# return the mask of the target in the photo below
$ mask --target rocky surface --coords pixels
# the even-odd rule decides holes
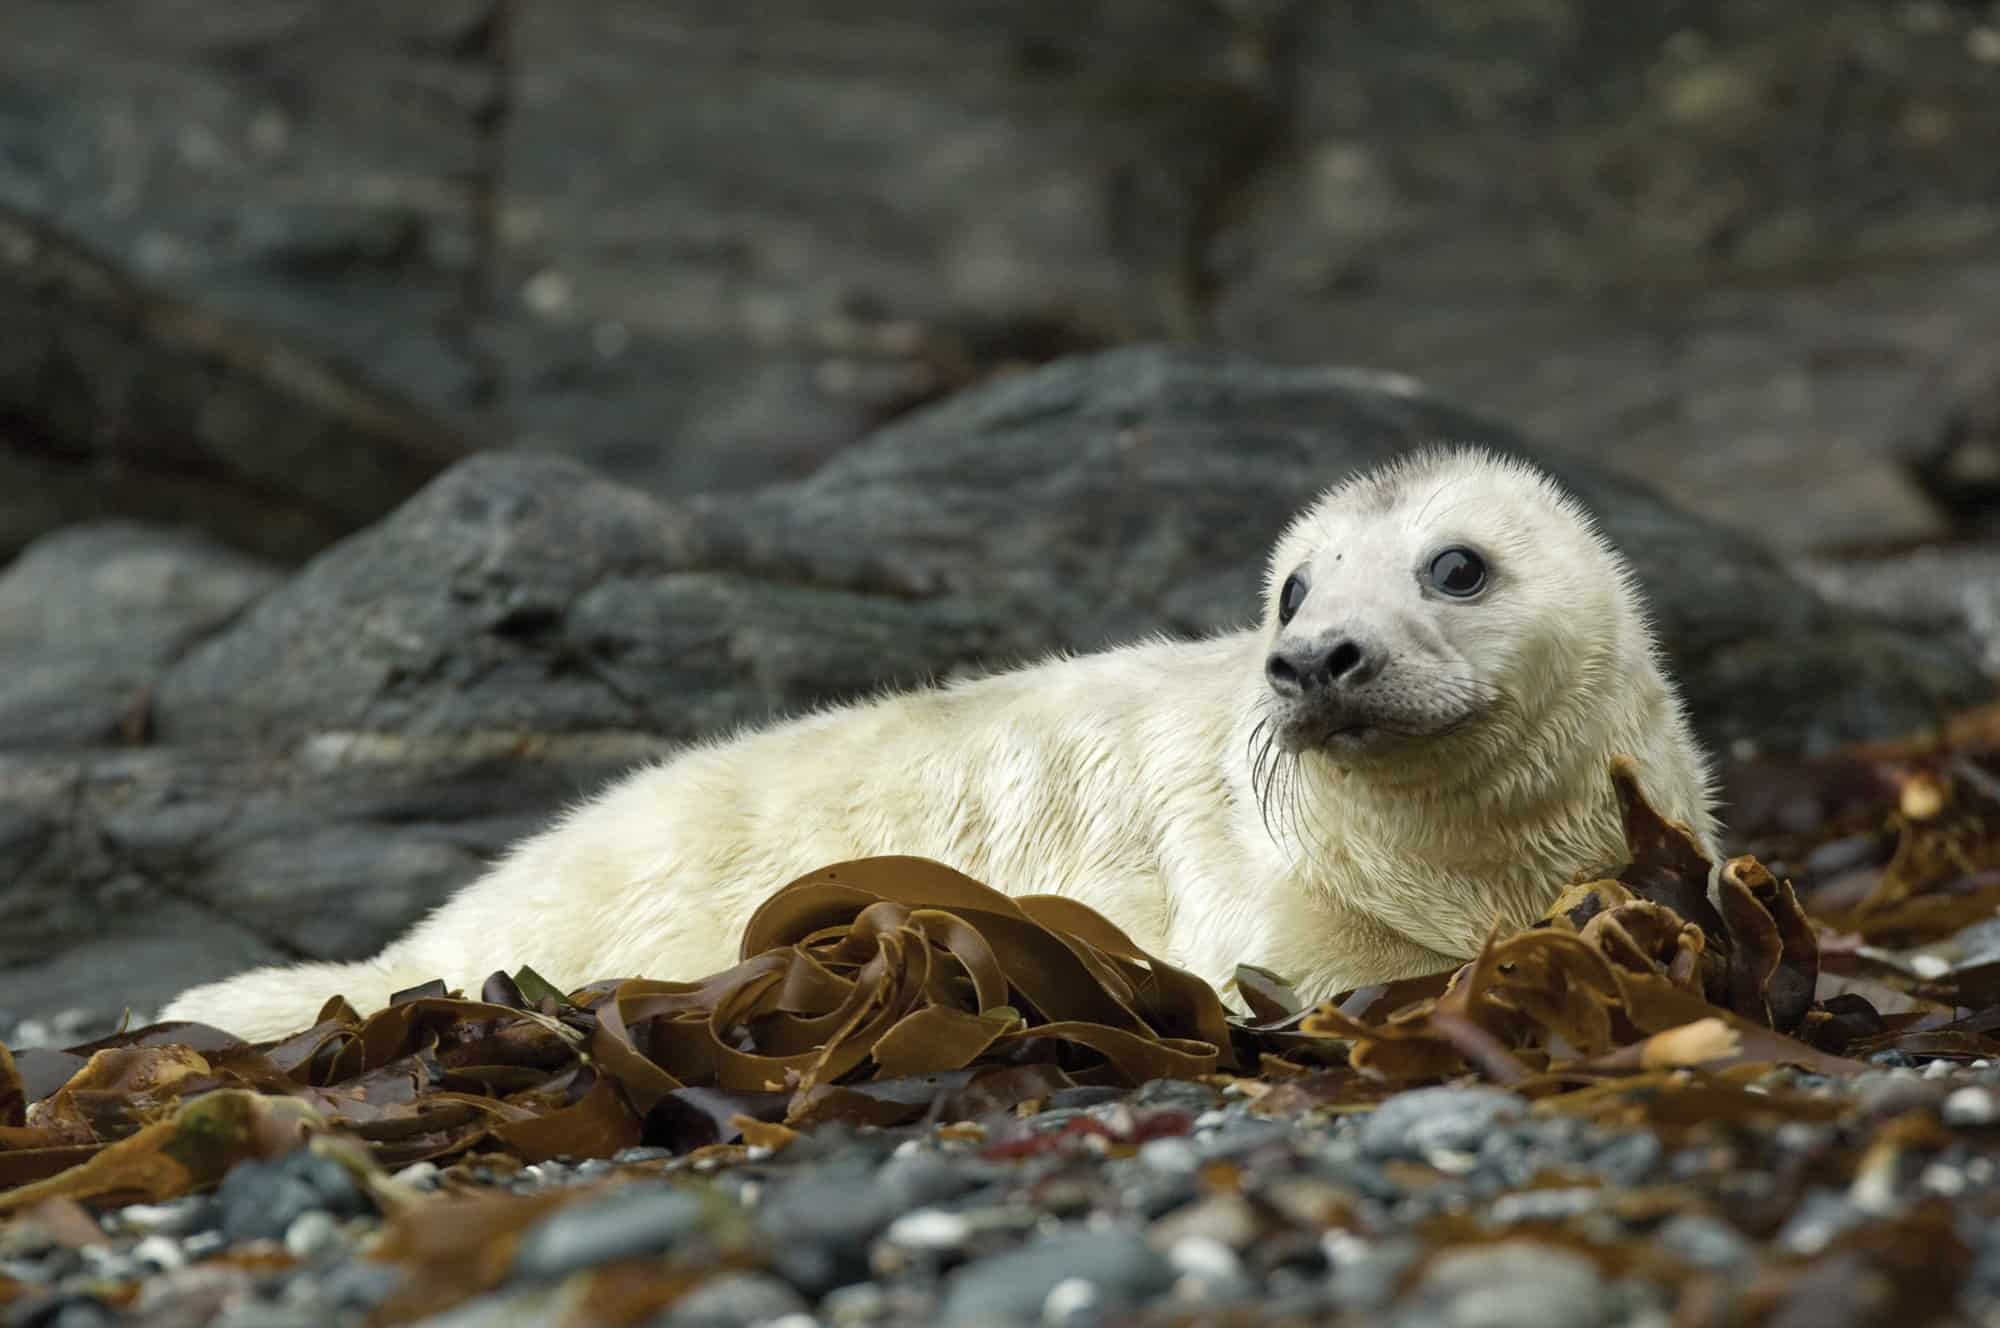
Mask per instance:
[[[180,299],[139,280],[43,221],[8,208],[0,191],[0,559],[11,555],[36,535],[72,522],[114,515],[195,526],[240,548],[295,561],[385,512],[470,449],[449,424],[314,352],[309,341],[293,344],[220,316],[207,303]]]
[[[1959,515],[1923,471],[1947,385],[1965,370],[1988,374],[2000,313],[2000,170],[1985,133],[2000,32],[1987,6],[1938,0],[1767,5],[1701,0],[1627,14],[1581,0],[1359,6],[1092,0],[946,8],[909,0],[775,0],[749,16],[734,0],[527,5],[505,0],[320,0],[239,8],[128,0],[13,0],[0,66],[0,201],[61,225],[151,282],[350,362],[487,442],[552,444],[649,491],[683,495],[804,474],[890,417],[998,367],[1136,339],[1211,339],[1285,361],[1355,363],[1407,373],[1576,453],[1598,452],[1697,510],[1790,547],[1939,533]]]
[[[1846,1328],[1884,1321],[1979,1323],[2000,1308],[2000,1249],[1987,1220],[2000,1178],[1992,1157],[1996,1071],[1944,1063],[1873,1070],[1845,1084],[1778,1069],[1745,1086],[1688,1087],[1728,1122],[1623,1124],[1540,1110],[1510,1091],[1466,1086],[1407,1091],[1361,1113],[1315,1101],[1314,1084],[1225,1093],[1201,1082],[1153,1081],[1130,1093],[1072,1089],[1028,1116],[887,1129],[820,1126],[784,1146],[672,1157],[655,1147],[577,1163],[417,1165],[367,1187],[324,1154],[238,1164],[215,1192],[102,1212],[47,1206],[0,1223],[0,1289],[13,1297],[11,1324],[199,1324],[230,1328],[413,1322],[467,1328],[563,1321],[695,1328],[1155,1324],[1385,1324],[1397,1328],[1528,1328],[1808,1322]]]
[[[1130,350],[1077,358],[965,394],[888,429],[808,480],[741,495],[666,504],[552,456],[485,454],[449,472],[396,512],[227,617],[223,604],[263,583],[201,574],[211,598],[176,606],[165,576],[156,608],[76,618],[126,639],[87,654],[148,665],[6,713],[25,738],[1,730],[0,836],[17,866],[0,891],[0,1005],[25,1016],[116,1000],[152,1008],[185,983],[268,958],[369,952],[567,800],[675,742],[869,689],[1068,647],[1085,649],[1155,631],[1196,632],[1250,620],[1267,541],[1299,504],[1345,472],[1441,434],[1525,447],[1511,432],[1456,410],[1396,378],[1336,369],[1284,369],[1221,353]],[[1970,650],[1948,633],[1902,629],[1832,608],[1751,543],[1587,465],[1560,466],[1638,565],[1703,733],[1724,751],[1755,743],[1781,751],[1909,730],[1987,690]],[[92,593],[87,582],[53,580],[58,544],[0,577],[0,606]],[[71,750],[51,743],[110,734],[129,745]]]

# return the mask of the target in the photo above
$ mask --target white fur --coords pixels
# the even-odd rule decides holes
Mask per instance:
[[[1009,893],[1059,892],[1099,910],[1146,948],[1224,988],[1241,961],[1277,970],[1313,999],[1354,985],[1441,969],[1474,953],[1491,926],[1529,923],[1576,870],[1621,863],[1625,850],[1607,768],[1616,753],[1634,757],[1654,803],[1712,844],[1709,773],[1658,657],[1629,568],[1572,501],[1528,466],[1471,451],[1427,451],[1334,488],[1292,523],[1273,552],[1261,627],[1193,642],[1156,641],[850,705],[692,748],[620,781],[528,841],[370,961],[262,969],[182,994],[164,1013],[263,1038],[301,1029],[336,991],[365,1011],[433,976],[473,992],[487,973],[529,964],[561,987],[619,975],[690,979],[729,966],[748,915],[778,886],[827,864],[887,852],[933,857]],[[1453,732],[1346,755],[1308,749],[1253,789],[1254,742],[1275,698],[1263,675],[1281,582],[1303,567],[1313,588],[1287,632],[1329,631],[1358,616],[1394,649],[1379,685],[1415,704],[1438,704],[1446,677],[1476,684],[1486,702]],[[1478,603],[1447,602],[1420,587],[1417,572],[1434,548],[1463,540],[1487,549],[1495,564],[1492,591]]]

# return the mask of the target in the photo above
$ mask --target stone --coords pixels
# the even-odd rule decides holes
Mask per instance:
[[[989,1257],[956,1270],[946,1279],[938,1322],[956,1328],[1039,1320],[1044,1305],[1057,1285],[1073,1279],[1085,1283],[1095,1294],[1089,1303],[1107,1311],[1137,1305],[1165,1292],[1175,1278],[1172,1266],[1135,1230],[1124,1228],[1065,1230],[1046,1235],[1017,1250]]]
[[[1529,1241],[1504,1241],[1490,1245],[1443,1250],[1429,1261],[1419,1285],[1411,1295],[1415,1307],[1431,1311],[1417,1322],[1440,1322],[1453,1328],[1593,1328],[1616,1320],[1614,1296],[1592,1265],[1584,1257],[1566,1250]]]
[[[227,549],[192,531],[105,522],[70,526],[34,541],[0,573],[0,652],[9,662],[0,679],[0,749],[85,746],[144,735],[146,690],[172,660],[282,580],[279,569]]]
[[[763,1328],[790,1315],[807,1313],[810,1308],[805,1300],[787,1284],[767,1274],[747,1272],[723,1272],[704,1281],[676,1301],[668,1312],[654,1319],[655,1328]]]
[[[1422,1159],[1435,1150],[1466,1152],[1478,1150],[1497,1125],[1526,1116],[1526,1103],[1516,1095],[1503,1090],[1478,1087],[1439,1087],[1406,1091],[1387,1099],[1362,1121],[1360,1139],[1363,1151],[1372,1157]]]
[[[637,1183],[618,1189],[601,1198],[566,1206],[533,1226],[522,1236],[512,1263],[513,1276],[526,1281],[553,1281],[579,1270],[625,1258],[665,1251],[702,1233],[712,1223],[709,1201],[685,1187]]]
[[[1732,1226],[1720,1219],[1701,1214],[1684,1213],[1673,1216],[1655,1232],[1653,1238],[1664,1249],[1700,1267],[1724,1270],[1740,1266],[1752,1257],[1753,1248],[1750,1242]]]
[[[307,1214],[318,1213],[332,1217],[356,1216],[374,1210],[370,1202],[340,1163],[301,1148],[272,1161],[250,1160],[236,1164],[224,1177],[215,1195],[217,1226],[231,1243],[258,1239],[283,1240],[295,1222]]]
[[[379,516],[471,449],[462,434],[440,416],[329,362],[323,352],[180,296],[32,213],[0,205],[0,550],[2,557],[57,526],[109,516],[194,525],[242,548],[293,561]]]

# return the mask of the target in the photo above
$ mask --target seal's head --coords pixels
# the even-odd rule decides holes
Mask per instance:
[[[1273,549],[1265,602],[1265,718],[1277,747],[1302,759],[1416,782],[1469,773],[1522,747],[1540,729],[1592,711],[1571,703],[1655,676],[1648,632],[1628,564],[1599,534],[1588,514],[1543,474],[1523,463],[1469,448],[1421,451],[1339,485],[1296,519]]]

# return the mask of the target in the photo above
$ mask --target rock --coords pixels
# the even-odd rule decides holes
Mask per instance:
[[[1591,1328],[1617,1321],[1615,1297],[1586,1258],[1566,1250],[1529,1241],[1506,1241],[1492,1245],[1446,1250],[1432,1257],[1413,1296],[1415,1312],[1397,1316],[1393,1323],[1444,1324],[1452,1328]]]
[[[1941,1117],[1946,1124],[1962,1128],[1986,1126],[2000,1118],[2000,1100],[1992,1089],[1984,1086],[1967,1086],[1953,1091],[1942,1101]]]
[[[1352,370],[1278,367],[1215,351],[1143,349],[1076,358],[963,395],[895,425],[803,482],[667,505],[551,456],[486,454],[452,469],[379,525],[342,541],[166,666],[153,689],[151,748],[0,756],[0,853],[21,866],[0,890],[0,1003],[31,1017],[87,989],[114,963],[148,1005],[193,982],[284,955],[350,958],[374,951],[576,795],[681,742],[878,688],[1163,632],[1200,633],[1250,619],[1266,546],[1283,521],[1329,480],[1433,437],[1482,438],[1518,450],[1522,440],[1391,377]],[[1764,552],[1606,473],[1566,462],[1559,467],[1640,569],[1704,737],[1726,751],[1739,740],[1786,751],[1913,728],[1987,684],[1956,646],[1829,607]]]
[[[878,1235],[907,1213],[960,1196],[980,1183],[981,1174],[963,1165],[918,1152],[879,1163],[870,1155],[849,1152],[774,1185],[758,1207],[757,1222],[772,1244],[780,1272],[795,1285],[817,1294],[869,1275],[868,1250]]]
[[[147,687],[170,661],[281,579],[276,569],[219,546],[192,532],[107,522],[69,527],[35,541],[0,574],[0,652],[9,662],[0,679],[0,749],[78,746],[145,737]]]
[[[709,1201],[690,1189],[677,1186],[638,1183],[615,1190],[606,1196],[562,1208],[526,1231],[517,1247],[512,1266],[514,1277],[528,1281],[557,1280],[575,1271],[624,1258],[664,1251],[703,1232],[712,1222]]]
[[[373,1211],[373,1206],[339,1163],[301,1148],[273,1161],[250,1160],[235,1165],[225,1176],[215,1195],[217,1226],[231,1242],[264,1239],[283,1241],[295,1222],[308,1214],[319,1213],[332,1217],[350,1217]]]
[[[1981,669],[1989,676],[2000,677],[2000,547],[1989,542],[1921,547],[1904,552],[1837,558],[1798,559],[1795,569],[1803,580],[1831,602],[1880,618],[1913,635],[1924,632],[1962,635],[1976,643]]]
[[[1749,1241],[1732,1226],[1718,1218],[1686,1213],[1671,1217],[1654,1235],[1654,1240],[1667,1251],[1700,1267],[1725,1270],[1740,1266],[1752,1257],[1753,1249]]]
[[[278,558],[301,560],[333,538],[377,518],[470,449],[452,426],[300,345],[174,297],[29,213],[0,208],[0,558],[56,526],[110,515],[196,526],[232,544]]]
[[[706,1280],[676,1301],[667,1313],[653,1320],[657,1328],[750,1328],[754,1325],[768,1325],[789,1315],[807,1313],[810,1308],[805,1300],[787,1284],[764,1273],[723,1272]]]
[[[1406,1091],[1389,1098],[1362,1120],[1360,1139],[1364,1152],[1377,1159],[1399,1158],[1422,1159],[1437,1150],[1465,1153],[1477,1151],[1497,1125],[1524,1117],[1527,1104],[1518,1096],[1503,1090],[1475,1087],[1440,1087]]]
[[[1138,1305],[1164,1292],[1173,1283],[1174,1269],[1135,1229],[1111,1228],[1096,1230],[1072,1230],[1049,1234],[1018,1250],[987,1258],[954,1271],[946,1281],[938,1322],[957,1327],[1037,1322],[1057,1285],[1073,1279],[1085,1283],[1094,1294],[1088,1303],[1107,1311]]]
[[[301,1259],[308,1259],[335,1245],[339,1238],[338,1223],[329,1213],[317,1210],[303,1213],[291,1222],[284,1233],[283,1244],[288,1252]]]
[[[1515,0],[1492,22],[1461,6],[1213,5],[974,6],[912,19],[906,0],[854,0],[830,29],[819,6],[782,6],[746,30],[740,4],[688,0],[666,24],[645,0],[519,7],[507,38],[484,4],[350,6],[299,0],[272,14],[224,5],[162,16],[148,0],[14,0],[0,63],[6,196],[81,233],[156,281],[352,362],[491,440],[544,439],[647,487],[678,494],[801,474],[897,411],[983,374],[1097,345],[1160,337],[1241,345],[1291,363],[1363,354],[1675,488],[1683,503],[1793,542],[1936,532],[1944,518],[1891,450],[1913,414],[1928,427],[1940,368],[1995,339],[1993,230],[2000,177],[1984,133],[1987,89],[1966,54],[1991,22],[1979,5],[1842,0],[1711,14],[1648,6],[1631,23],[1599,24],[1587,0]],[[663,84],[705,108],[699,122],[653,115]],[[1854,89],[1833,112],[1799,87]]]

